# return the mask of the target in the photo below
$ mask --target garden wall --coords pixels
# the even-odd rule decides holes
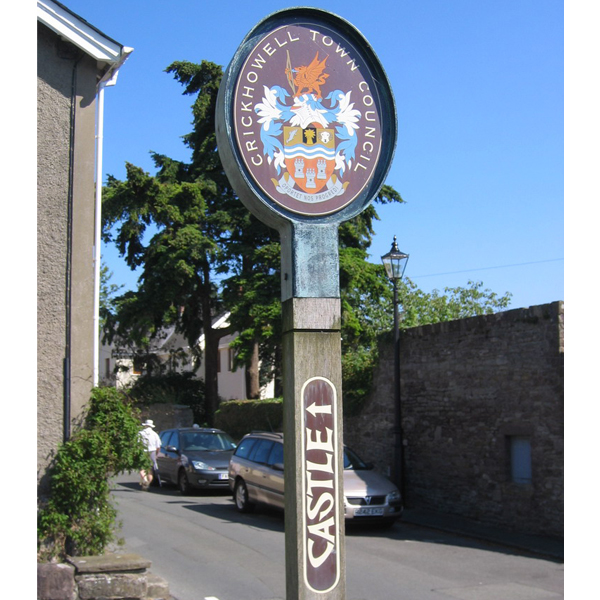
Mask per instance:
[[[564,310],[563,301],[555,303],[409,329],[401,333],[401,400],[405,462],[404,483],[407,506],[458,515],[528,533],[563,537],[563,502]],[[390,473],[392,464],[394,411],[393,402],[393,344],[389,343],[380,347],[380,361],[369,400],[360,416],[344,419],[344,442],[354,448],[381,471]],[[515,441],[528,445],[530,454],[530,480],[514,481]]]

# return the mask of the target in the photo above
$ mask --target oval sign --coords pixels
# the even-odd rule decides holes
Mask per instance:
[[[393,156],[396,138],[396,115],[391,89],[382,67],[368,43],[354,27],[339,17],[317,9],[297,8],[277,12],[259,24],[245,39],[231,63],[221,85],[217,123],[218,145],[227,174],[241,199],[260,218],[271,213],[289,220],[324,219],[345,220],[361,212],[376,195],[383,183]]]

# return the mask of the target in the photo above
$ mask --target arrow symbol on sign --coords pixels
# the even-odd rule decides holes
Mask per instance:
[[[311,405],[306,408],[306,411],[310,412],[313,416],[314,417],[318,413],[322,413],[331,414],[332,412],[332,405],[318,406],[314,401]]]

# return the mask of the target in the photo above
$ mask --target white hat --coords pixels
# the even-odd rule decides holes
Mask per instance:
[[[153,420],[149,419],[147,419],[143,424],[142,422],[142,426],[148,427],[155,428],[155,426]]]

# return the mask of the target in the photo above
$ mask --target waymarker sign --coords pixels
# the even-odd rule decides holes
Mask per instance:
[[[317,9],[300,7],[278,11],[258,23],[241,42],[221,82],[216,115],[218,148],[225,171],[242,203],[258,218],[281,233],[283,341],[284,435],[286,562],[286,599],[345,599],[345,567],[341,360],[338,225],[362,212],[379,192],[390,166],[396,143],[397,123],[393,96],[385,72],[370,45],[355,27],[337,15]]]
[[[338,461],[336,393],[335,385],[324,377],[315,377],[308,380],[303,386],[302,395],[304,420],[301,428],[302,444],[304,451],[301,473],[302,481],[302,495],[306,500],[306,508],[302,515],[302,545],[307,559],[304,563],[305,582],[313,591],[322,592],[334,589],[340,577],[340,528],[334,508],[337,496],[343,498],[343,490],[339,490],[334,467]]]

